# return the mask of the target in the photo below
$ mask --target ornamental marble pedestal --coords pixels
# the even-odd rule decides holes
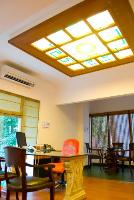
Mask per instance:
[[[83,188],[83,170],[84,160],[86,156],[87,155],[82,154],[76,155],[63,155],[63,153],[58,151],[52,151],[54,152],[47,153],[39,152],[31,153],[27,153],[27,155],[32,155],[36,157],[37,158],[41,158],[42,156],[48,158],[53,158],[57,157],[62,159],[63,160],[65,164],[65,168],[67,180],[67,185],[64,198],[62,199],[65,200],[81,200],[86,199],[86,194]]]
[[[85,155],[79,155],[68,158],[65,158],[64,160],[65,164],[65,168],[67,179],[67,185],[64,200],[81,200],[86,199],[86,194],[83,188],[83,168]]]

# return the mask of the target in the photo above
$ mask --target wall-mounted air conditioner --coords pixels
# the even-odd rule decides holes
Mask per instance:
[[[15,83],[20,84],[24,86],[30,87],[34,87],[35,85],[33,78],[33,77],[25,73],[20,71],[20,70],[15,69],[7,65],[2,65],[4,66],[0,66],[0,77],[1,79],[5,79],[11,81]]]

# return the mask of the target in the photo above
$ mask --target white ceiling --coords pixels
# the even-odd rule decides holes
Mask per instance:
[[[83,0],[70,0],[72,1],[64,0],[37,0],[39,1],[31,0],[0,0],[0,65],[6,63],[22,69],[24,71],[29,71],[37,76],[49,81],[55,84],[61,84],[61,82],[65,82],[73,78],[71,78],[65,75],[40,61],[17,48],[9,44],[8,45],[8,40],[41,22],[48,18],[49,18],[78,3]],[[134,6],[134,0],[129,0],[133,8]],[[92,73],[85,76],[92,76]],[[75,77],[75,79],[79,79],[79,77]]]

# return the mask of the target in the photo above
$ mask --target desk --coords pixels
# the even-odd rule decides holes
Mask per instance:
[[[59,157],[63,159],[65,164],[65,168],[67,179],[67,183],[66,190],[64,198],[64,200],[79,200],[86,199],[86,194],[83,188],[83,170],[84,160],[86,156],[85,154],[74,155],[68,156],[62,155],[62,152],[58,152],[54,151],[53,152],[47,153],[40,152],[32,153],[27,153],[27,155],[32,155],[37,157],[38,159],[41,155],[41,157]]]

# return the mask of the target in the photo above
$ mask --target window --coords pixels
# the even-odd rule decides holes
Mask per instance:
[[[1,133],[0,134],[0,138],[2,138],[0,149],[2,150],[5,145],[16,145],[15,135],[16,131],[21,131],[25,132],[27,139],[27,144],[30,145],[36,145],[37,139],[38,125],[39,113],[39,109],[40,101],[18,95],[0,90],[0,129]]]
[[[95,148],[101,148],[99,147],[107,148],[108,144],[108,140],[107,127],[107,116],[95,116],[97,117],[92,117],[91,123],[92,122],[91,126],[92,130],[91,137],[92,137],[91,139],[92,147]]]
[[[112,143],[123,143],[123,148],[125,149],[129,149],[129,144],[130,142],[134,142],[134,115],[133,111],[123,111],[121,112],[106,113],[102,113],[97,115],[91,115],[91,132],[90,136],[91,146],[96,148],[103,147],[104,149],[108,146],[112,146]]]
[[[16,146],[16,131],[20,131],[21,127],[21,118],[17,117],[9,116],[5,116],[1,115],[0,118],[0,156],[4,156],[4,149],[2,149],[6,146]]]

